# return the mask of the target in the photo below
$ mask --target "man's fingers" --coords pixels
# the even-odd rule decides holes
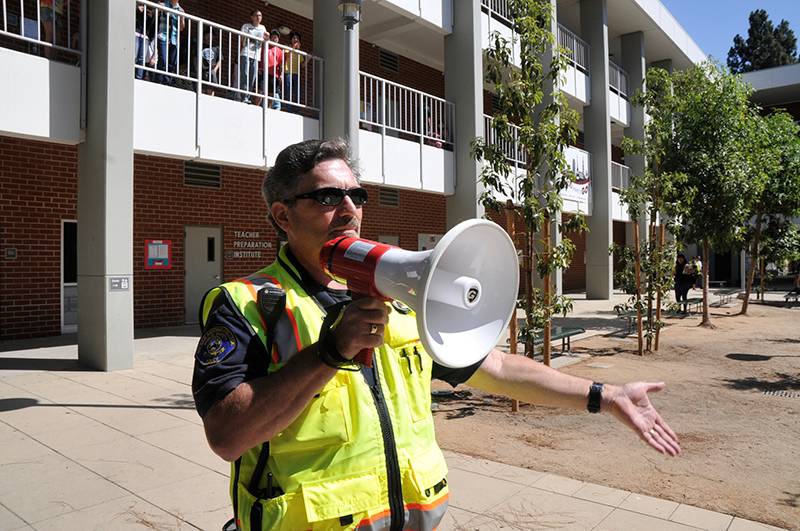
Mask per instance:
[[[677,434],[662,420],[660,416],[656,420],[656,428],[663,431],[675,444],[680,453],[680,448]]]
[[[664,383],[666,382],[655,382],[651,383],[646,383],[647,388],[647,392],[658,392],[664,389],[666,384]]]
[[[653,429],[660,438],[661,443],[667,447],[671,450],[670,455],[676,456],[681,453],[681,448],[677,442],[676,438],[671,435],[660,425],[656,424]]]
[[[667,449],[657,437],[655,430],[651,430],[643,433],[642,436],[645,441],[651,446],[660,452],[664,454],[668,454],[669,453]]]

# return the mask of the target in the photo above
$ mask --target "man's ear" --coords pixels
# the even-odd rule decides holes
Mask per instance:
[[[288,215],[289,207],[281,201],[274,201],[270,208],[270,214],[275,222],[285,233],[289,232],[288,228],[290,223],[288,219]]]

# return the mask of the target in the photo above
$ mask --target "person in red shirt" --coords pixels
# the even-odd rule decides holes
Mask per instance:
[[[270,31],[269,42],[267,46],[267,56],[266,60],[267,76],[267,92],[271,100],[271,108],[278,110],[282,107],[280,101],[281,95],[283,64],[283,51],[279,45],[280,33],[275,29]]]

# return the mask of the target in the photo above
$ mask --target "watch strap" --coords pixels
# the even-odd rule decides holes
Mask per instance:
[[[594,382],[590,385],[588,397],[587,410],[591,413],[599,413],[601,408],[601,404],[603,385],[602,383]]]

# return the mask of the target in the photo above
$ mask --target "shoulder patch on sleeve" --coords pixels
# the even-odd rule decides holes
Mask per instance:
[[[196,359],[201,365],[206,366],[214,365],[222,361],[232,352],[237,348],[237,340],[231,331],[227,328],[223,326],[214,326],[203,334],[198,345],[195,355]]]

